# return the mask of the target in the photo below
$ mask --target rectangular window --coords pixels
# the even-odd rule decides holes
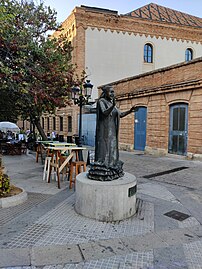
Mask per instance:
[[[53,130],[56,130],[56,119],[57,118],[53,117]]]
[[[42,116],[42,127],[44,130],[44,118]]]
[[[47,130],[50,130],[50,121],[48,116],[47,119]]]
[[[68,116],[68,132],[72,132],[72,117],[70,116]]]
[[[60,116],[59,118],[60,120],[60,131],[63,131],[63,117]]]

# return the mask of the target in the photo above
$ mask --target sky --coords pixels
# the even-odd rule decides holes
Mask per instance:
[[[42,0],[45,6],[50,6],[51,8],[56,10],[57,14],[57,21],[60,23],[64,21],[70,14],[74,7],[84,5],[94,7],[104,8],[118,11],[118,14],[124,14],[134,10],[150,3],[153,3],[170,8],[202,18],[202,0]],[[37,3],[41,0],[36,0]]]

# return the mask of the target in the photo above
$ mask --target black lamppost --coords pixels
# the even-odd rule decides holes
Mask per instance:
[[[80,110],[79,115],[80,113],[79,120],[79,136],[77,146],[82,147],[82,106],[90,104],[89,101],[89,100],[91,96],[93,86],[90,82],[90,80],[86,80],[86,82],[82,85],[84,86],[74,86],[72,89],[72,99],[74,102],[74,104],[79,106]],[[82,154],[80,154],[79,158],[82,159]]]

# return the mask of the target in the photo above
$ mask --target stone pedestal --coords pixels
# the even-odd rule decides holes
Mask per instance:
[[[101,221],[107,222],[111,222],[126,219],[132,217],[136,212],[136,195],[137,185],[136,178],[133,174],[126,173],[121,178],[111,181],[104,182],[91,180],[87,178],[87,173],[80,173],[76,179],[76,199],[75,208],[76,212],[84,216],[95,219]]]

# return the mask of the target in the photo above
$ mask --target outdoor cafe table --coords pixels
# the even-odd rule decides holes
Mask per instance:
[[[45,146],[49,144],[46,143],[50,143],[54,142],[49,140],[47,141],[36,141],[37,146],[36,151],[36,162],[38,162],[39,154],[41,157],[42,163],[43,161],[43,157],[42,155],[45,149]],[[57,140],[56,142],[58,142]]]
[[[83,147],[73,146],[66,147],[66,146],[55,147],[49,146],[47,149],[51,150],[50,156],[51,154],[50,168],[48,178],[48,183],[50,183],[50,178],[52,169],[53,167],[56,171],[57,178],[58,182],[58,187],[60,190],[60,173],[63,169],[69,165],[75,154],[75,158],[77,162],[78,160],[78,152],[81,150],[85,150],[87,149]]]
[[[60,142],[52,141],[52,143],[48,143],[46,144],[52,147],[60,147],[65,146],[63,147],[68,146],[76,146],[76,144],[74,143],[64,142]]]
[[[36,155],[36,162],[38,162],[39,154],[41,157],[42,163],[43,161],[43,156],[42,156],[44,151],[46,151],[46,149],[50,146],[54,147],[56,146],[60,147],[61,145],[61,147],[70,146],[76,146],[76,144],[72,143],[63,142],[47,140],[48,141],[37,141],[38,146],[37,144]],[[49,150],[48,153],[49,155]]]

